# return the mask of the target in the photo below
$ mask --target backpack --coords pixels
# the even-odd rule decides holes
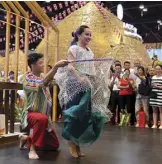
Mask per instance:
[[[151,82],[150,82],[148,77],[146,77],[146,81],[145,82],[143,81],[142,80],[138,87],[138,93],[144,96],[149,96],[151,91]]]

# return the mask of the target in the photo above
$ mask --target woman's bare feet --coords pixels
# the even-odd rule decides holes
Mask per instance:
[[[35,147],[34,145],[31,145],[29,155],[28,153],[29,159],[39,159],[39,157],[36,152]]]
[[[77,153],[79,157],[85,157],[85,154],[82,152],[81,151],[79,146],[75,146],[77,147]]]
[[[30,151],[28,155],[29,157],[29,159],[39,159],[39,156],[37,154],[35,150],[31,150],[33,151]]]
[[[26,142],[27,144],[28,136],[26,135],[20,134],[19,136],[20,142],[20,146],[19,144],[20,149],[27,149]]]
[[[70,143],[69,145],[70,153],[72,156],[72,157],[77,158],[78,158],[77,148],[75,144]]]

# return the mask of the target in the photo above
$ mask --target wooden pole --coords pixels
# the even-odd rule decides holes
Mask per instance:
[[[15,58],[16,62],[15,63],[15,78],[14,76],[15,82],[17,82],[18,76],[18,67],[19,61],[18,63],[19,59],[19,39],[20,35],[19,37],[20,33],[20,27],[19,29],[20,25],[20,13],[18,9],[17,9],[13,3],[14,2],[8,1],[6,2],[10,7],[16,14],[16,28],[15,43],[15,52],[16,52],[15,56],[16,54]]]
[[[52,119],[53,121],[57,121],[57,110],[58,104],[57,104],[58,90],[56,84],[53,88],[53,110],[52,114],[53,112]],[[54,62],[56,63],[58,61],[59,55],[59,33],[60,32],[56,33],[56,46],[57,44],[56,49],[56,53],[54,57]]]
[[[7,17],[6,32],[6,44],[5,59],[5,80],[7,83],[8,78],[9,66],[9,57],[10,43],[10,12],[7,12]]]
[[[25,21],[25,49],[24,47],[25,51],[25,52],[24,56],[25,54],[24,61],[24,72],[26,72],[28,68],[27,61],[28,52],[29,46],[28,41],[29,43],[29,31],[28,33],[29,29],[29,15],[28,14],[20,4],[20,3],[16,1],[12,3],[16,4],[15,5],[23,15],[25,18],[24,17]]]
[[[20,16],[17,15],[16,18],[16,28],[15,43],[15,47],[16,57],[16,61],[15,65],[16,63],[15,74],[15,82],[17,82],[18,78],[18,67],[19,61],[18,63],[19,59],[19,44],[20,30],[19,28],[20,24]]]
[[[47,68],[48,58],[48,43],[49,42],[45,42],[44,56],[44,74],[48,73],[47,72]],[[47,28],[45,28],[45,40],[48,41],[48,37],[49,39],[48,35],[49,33]]]
[[[27,18],[25,21],[25,52],[24,65],[24,72],[27,72],[28,68],[27,59],[29,47],[29,43],[28,45],[29,41],[29,32],[28,34],[29,28],[29,21]]]
[[[9,66],[9,56],[10,42],[10,11],[11,11],[9,7],[5,2],[1,2],[2,6],[6,9],[7,13],[7,17],[6,30],[6,45],[5,60],[5,80],[6,82],[8,78]]]

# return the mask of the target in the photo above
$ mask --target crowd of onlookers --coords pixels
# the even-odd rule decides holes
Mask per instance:
[[[161,119],[161,123],[158,129],[162,129],[162,66],[156,63],[155,65],[156,57],[154,55],[155,59],[153,58],[152,66],[148,68],[143,67],[138,60],[134,62],[134,68],[131,68],[131,64],[129,61],[125,61],[123,65],[123,67],[120,61],[116,61],[112,67],[111,68],[111,77],[110,86],[109,86],[111,90],[111,99],[109,105],[110,109],[113,114],[111,121],[112,124],[118,124],[120,123],[121,115],[126,111],[130,116],[130,120],[129,125],[139,127],[139,112],[142,111],[145,113],[145,127],[148,127],[157,128],[158,122]]]

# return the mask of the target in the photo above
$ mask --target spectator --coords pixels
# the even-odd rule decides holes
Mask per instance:
[[[112,88],[111,99],[111,107],[113,115],[112,122],[114,125],[115,123],[115,117],[118,117],[118,123],[120,123],[120,116],[119,118],[120,113],[118,112],[120,112],[119,103],[119,92],[120,88],[119,90],[118,85],[120,77],[121,70],[121,66],[120,64],[116,64],[115,67],[115,72],[112,77],[111,79],[110,86]],[[118,108],[117,112],[118,111],[117,113],[116,111],[117,107]]]
[[[128,69],[127,68],[124,72],[124,74],[120,80],[119,79],[118,88],[120,89],[119,94],[119,98],[121,113],[123,113],[126,108],[128,113],[130,116],[132,112],[132,97],[134,86],[134,80],[130,78],[129,79],[130,74],[130,70]]]
[[[152,106],[153,110],[153,124],[152,128],[157,128],[158,112],[158,108],[160,112],[160,118],[161,124],[159,128],[160,129],[162,129],[162,95],[161,97],[162,93],[162,66],[157,66],[156,65],[155,70],[156,75],[152,77],[152,91],[150,97],[150,105]]]
[[[12,83],[14,83],[14,71],[10,71],[9,74],[8,81]]]
[[[141,67],[138,67],[136,75],[137,77],[135,83],[137,93],[136,96],[136,102],[135,107],[136,111],[135,109],[136,118],[137,122],[136,127],[139,127],[138,114],[138,113],[141,109],[142,107],[145,113],[146,117],[147,124],[146,122],[145,128],[146,127],[148,127],[149,115],[148,111],[149,105],[149,98],[150,84],[148,79],[145,74],[145,70],[144,67],[140,66]]]

